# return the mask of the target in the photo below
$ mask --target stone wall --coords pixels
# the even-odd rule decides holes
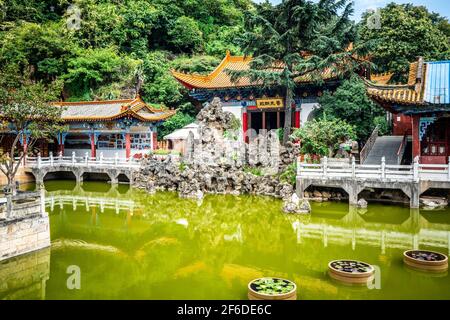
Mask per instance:
[[[46,282],[49,278],[50,268],[50,247],[42,250],[37,251],[7,260],[0,262],[0,300],[31,299],[45,299],[45,290]]]
[[[50,246],[50,235],[49,218],[45,211],[43,204],[43,196],[28,201],[24,200],[16,201],[12,206],[12,213],[8,214],[3,204],[0,219],[0,261]]]
[[[33,175],[26,172],[25,171],[23,167],[19,167],[19,168],[15,178],[16,181],[21,184],[34,183],[35,181],[34,177]],[[3,186],[7,184],[7,178],[1,171],[0,173],[0,186]]]

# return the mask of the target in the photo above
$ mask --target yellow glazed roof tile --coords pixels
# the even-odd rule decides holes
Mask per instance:
[[[90,101],[68,102],[54,102],[51,104],[63,108],[62,115],[62,119],[65,121],[109,121],[126,116],[131,116],[143,121],[158,121],[166,119],[175,114],[176,110],[165,110],[145,103],[139,96],[134,99],[111,100],[101,101]]]
[[[181,83],[191,89],[195,88],[198,89],[217,89],[228,88],[243,87],[258,86],[262,84],[258,82],[251,82],[248,77],[243,77],[236,81],[235,82],[231,81],[231,77],[227,74],[227,70],[244,71],[250,68],[251,57],[239,56],[231,56],[228,51],[227,54],[217,68],[208,75],[188,74],[172,70],[172,75]],[[335,76],[331,69],[328,69],[322,73],[322,77],[324,80],[335,78]],[[309,82],[312,80],[310,75],[307,75],[295,80],[298,82]]]

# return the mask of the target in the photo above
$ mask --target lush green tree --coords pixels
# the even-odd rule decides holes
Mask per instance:
[[[258,6],[257,12],[250,11],[246,12],[245,27],[246,32],[243,37],[244,53],[253,57],[249,70],[241,71],[228,70],[234,81],[246,75],[254,82],[260,82],[265,86],[279,86],[284,93],[285,103],[285,118],[283,142],[287,143],[291,130],[291,121],[293,94],[296,87],[296,79],[308,74],[313,81],[322,82],[322,72],[329,67],[340,76],[353,71],[357,66],[357,60],[353,58],[360,48],[348,49],[356,37],[354,23],[348,18],[353,12],[352,3],[346,0],[322,0],[317,3],[312,1],[298,0],[286,0],[274,7],[268,3]]]
[[[135,83],[138,70],[142,63],[142,61],[134,59],[128,56],[118,54],[116,49],[111,47],[103,49],[79,49],[75,57],[69,61],[68,70],[64,76],[70,93],[76,97],[93,98],[94,94],[94,90],[98,89],[103,86],[114,82],[122,84],[129,87]],[[109,98],[118,98],[113,96]]]
[[[205,42],[205,50],[206,54],[222,58],[227,50],[231,52],[231,54],[236,55],[241,55],[242,53],[238,39],[243,34],[244,30],[242,25],[238,25],[230,27],[228,26],[223,26],[216,28],[215,32],[210,34],[208,38]]]
[[[385,110],[368,97],[365,84],[360,78],[355,76],[350,79],[343,82],[334,93],[330,92],[326,92],[319,100],[321,106],[320,113],[325,114],[327,118],[335,118],[344,120],[355,127],[356,134],[359,140],[364,141],[368,138],[375,127],[375,119],[380,120],[376,117],[383,117]]]
[[[376,40],[376,46],[371,53],[372,60],[378,68],[379,72],[391,71],[395,72],[395,76],[392,81],[405,81],[410,62],[416,61],[418,56],[422,56],[427,60],[433,60],[446,59],[450,58],[450,47],[448,33],[448,21],[435,14],[430,14],[428,10],[422,6],[414,6],[410,4],[399,4],[391,3],[381,9],[381,21],[379,29],[371,28],[367,20],[373,13],[366,13],[363,18],[360,24],[360,33],[362,41]]]
[[[49,105],[49,101],[53,101],[59,96],[62,86],[62,81],[56,81],[50,86],[46,86],[41,82],[34,82],[20,76],[17,70],[2,70],[0,73],[0,120],[2,124],[7,126],[8,131],[15,135],[11,148],[0,153],[0,170],[7,178],[7,191],[14,194],[16,191],[14,180],[20,164],[26,155],[23,151],[16,160],[18,146],[23,140],[25,135],[29,135],[28,150],[30,150],[36,141],[41,138],[49,138],[64,128],[61,123],[61,108]]]
[[[199,27],[197,22],[192,18],[183,16],[178,18],[175,22],[173,26],[169,31],[168,34],[170,38],[170,43],[181,52],[198,52],[203,50],[204,44],[203,34]]]
[[[250,0],[123,0],[48,0],[44,1],[30,0],[0,0],[1,15],[0,20],[0,64],[16,66],[21,74],[29,73],[34,80],[50,83],[59,77],[64,80],[63,98],[71,100],[128,97],[139,88],[144,99],[174,107],[185,106],[186,112],[193,112],[186,90],[170,76],[170,69],[176,68],[186,72],[208,72],[215,67],[228,49],[237,54],[241,52],[235,37],[241,33],[243,22],[243,11],[253,6]],[[194,51],[201,55],[176,57],[182,52],[190,53]],[[205,56],[203,51],[211,52],[216,58]]]
[[[179,129],[195,121],[195,118],[188,114],[183,113],[181,112],[177,112],[176,114],[164,122],[160,127],[158,131],[158,139],[162,139],[165,135],[169,134],[175,130]]]
[[[0,22],[8,22],[20,20],[30,22],[35,22],[37,23],[49,20],[57,20],[62,12],[63,8],[60,0],[48,0],[44,1],[40,0],[0,0]]]
[[[61,22],[48,22],[44,24],[40,24],[27,22],[20,22],[5,32],[0,33],[0,64],[4,65],[8,64],[17,65],[19,72],[25,72],[25,66],[32,72],[31,78],[41,80],[53,80],[58,76],[65,72],[68,60],[72,56],[75,46],[71,43],[69,38],[63,32],[63,26]]]
[[[80,45],[86,48],[92,47],[101,48],[111,46],[121,46],[126,40],[128,27],[125,22],[125,18],[122,14],[120,6],[113,2],[109,1],[87,0],[76,0],[73,4],[77,10],[68,10],[63,17],[65,22],[72,17],[77,22],[68,27],[69,31],[77,40]]]
[[[190,57],[185,55],[176,58],[176,59],[171,62],[171,67],[179,72],[190,73],[207,74],[214,70],[220,63],[220,59],[212,56],[208,56],[200,55]],[[224,50],[223,54],[226,52]]]
[[[170,74],[166,73],[158,78],[153,82],[148,84],[144,84],[143,88],[143,92],[146,99],[153,102],[166,104],[170,106],[178,105],[183,98],[179,84]]]
[[[333,157],[341,144],[348,140],[352,140],[356,138],[355,130],[353,126],[342,120],[338,119],[328,119],[324,117],[324,118],[315,119],[306,123],[306,125],[301,128],[295,130],[291,136],[291,139],[300,140],[301,144],[301,153],[306,154]]]
[[[142,89],[142,96],[148,101],[164,104],[171,107],[177,107],[183,101],[185,94],[185,90],[170,74],[170,68],[169,53],[162,51],[155,51],[145,55],[143,58],[143,75],[144,83]]]

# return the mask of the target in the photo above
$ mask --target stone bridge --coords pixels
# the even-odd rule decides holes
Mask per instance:
[[[297,163],[297,195],[303,199],[304,191],[310,186],[340,188],[348,193],[350,205],[356,205],[358,201],[358,196],[365,188],[384,189],[396,189],[401,190],[410,198],[410,208],[418,208],[420,195],[430,189],[450,189],[450,165],[442,164],[419,164],[417,157],[414,161],[413,165],[387,165],[383,158],[380,165],[356,165],[354,157],[351,163],[344,163],[342,162],[332,163],[325,157],[320,164]]]
[[[122,159],[117,157],[113,158],[104,158],[101,153],[99,158],[92,158],[86,155],[85,157],[76,157],[74,153],[71,157],[65,157],[61,155],[57,157],[50,156],[45,158],[41,157],[27,157],[25,160],[25,172],[33,174],[38,185],[42,184],[46,176],[51,173],[70,172],[75,178],[77,183],[81,183],[85,174],[102,174],[107,176],[112,184],[117,184],[124,178],[130,183],[133,178],[133,173],[140,167],[140,161],[132,158],[126,159]]]

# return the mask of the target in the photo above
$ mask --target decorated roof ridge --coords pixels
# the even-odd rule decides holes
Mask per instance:
[[[164,120],[172,116],[176,113],[176,110],[167,110],[154,115],[148,116],[143,116],[131,110],[127,110],[112,116],[105,116],[103,117],[99,116],[95,117],[71,116],[67,117],[63,117],[63,120],[67,122],[70,121],[110,121],[118,119],[127,115],[129,115],[139,120],[144,121],[159,121]]]
[[[372,83],[386,84],[390,81],[393,75],[393,73],[391,72],[386,72],[382,73],[376,74],[371,74],[370,77],[370,81],[374,82]]]
[[[52,105],[68,108],[70,108],[63,111],[62,117],[64,121],[111,121],[126,116],[131,116],[142,121],[156,121],[163,120],[175,114],[176,110],[168,110],[164,105],[160,105],[156,108],[155,105],[147,104],[139,95],[132,99],[109,100],[89,101],[65,102],[53,102]],[[144,108],[148,110],[148,114],[139,114],[139,111]],[[89,108],[81,108],[81,106],[91,107]]]
[[[118,114],[118,115],[110,117],[91,117],[87,118],[79,117],[65,117],[62,119],[66,122],[87,121],[112,121],[120,118],[126,115],[122,114]],[[132,116],[137,119],[145,122],[148,121],[161,121],[166,119],[172,116],[176,113],[176,110],[169,110],[158,115],[147,117],[140,116],[139,114],[133,113]]]
[[[135,99],[123,99],[103,100],[99,100],[79,101],[61,101],[51,102],[52,105],[57,105],[55,106],[62,105],[60,106],[67,105],[77,105],[96,104],[105,104],[118,103],[123,102],[124,104],[126,103],[130,103],[136,100],[138,98],[133,98]]]
[[[366,85],[368,94],[374,99],[380,102],[385,102],[398,104],[417,105],[426,105],[430,103],[425,100],[425,93],[427,69],[427,62],[424,62],[423,58],[419,56],[418,61],[411,63],[408,78],[408,82],[405,84],[400,84],[374,83],[372,80],[364,79]]]
[[[371,80],[364,79],[367,87],[367,91],[369,95],[375,100],[381,102],[385,102],[401,104],[414,105],[425,105],[428,103],[423,100],[424,96],[423,91],[423,86],[420,86],[418,91],[415,85],[412,86],[408,84],[395,85],[393,84],[376,84],[370,81]]]
[[[232,56],[229,50],[227,50],[226,55],[215,69],[206,75],[199,74],[193,73],[188,73],[177,71],[174,69],[170,70],[173,76],[178,79],[178,76],[186,76],[190,77],[194,79],[205,81],[209,81],[213,79],[223,71],[229,62],[250,62],[253,58],[250,56]]]
[[[259,81],[252,81],[247,77],[243,77],[235,81],[231,81],[231,76],[227,73],[222,71],[226,69],[231,70],[248,70],[252,57],[250,56],[232,56],[228,50],[225,57],[222,61],[212,72],[207,75],[191,74],[171,70],[172,75],[182,84],[189,89],[193,89],[197,88],[202,89],[214,89],[240,87],[240,88],[249,87],[262,86],[263,84]],[[338,77],[332,72],[333,68],[327,68],[321,72],[323,80],[330,80]],[[301,83],[308,83],[312,81],[312,74],[305,74],[295,79],[296,82]]]

